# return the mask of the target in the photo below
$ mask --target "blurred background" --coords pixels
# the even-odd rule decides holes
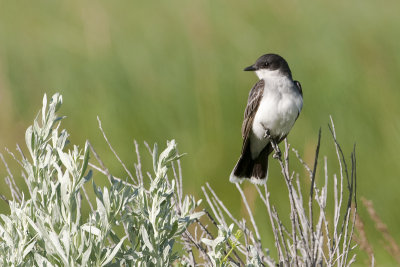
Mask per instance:
[[[323,127],[321,157],[327,154],[330,176],[338,172],[333,143],[328,129],[329,115],[334,119],[339,140],[347,157],[356,143],[358,171],[358,195],[370,199],[394,238],[400,241],[400,219],[399,204],[400,96],[400,31],[399,2],[390,0],[383,3],[371,0],[337,1],[265,1],[212,0],[192,1],[107,1],[101,0],[57,1],[38,0],[34,1],[0,1],[0,147],[12,169],[17,167],[5,151],[4,146],[14,151],[16,142],[24,148],[24,132],[39,111],[44,92],[50,96],[57,91],[64,95],[64,104],[60,113],[68,117],[62,124],[71,134],[70,142],[83,146],[86,139],[90,140],[102,158],[116,175],[125,176],[107,146],[98,128],[96,116],[100,117],[103,127],[115,149],[132,170],[136,159],[133,142],[135,138],[141,145],[143,156],[147,153],[142,141],[165,146],[166,140],[176,139],[181,152],[187,153],[182,162],[185,191],[202,199],[201,186],[208,182],[236,215],[245,215],[237,190],[227,180],[241,149],[241,124],[249,90],[257,80],[254,74],[241,71],[263,54],[271,52],[280,54],[289,62],[294,78],[301,82],[304,94],[303,110],[288,140],[311,166],[319,129]],[[366,224],[367,236],[373,247],[378,266],[390,266],[396,263],[384,248],[380,234],[376,231],[364,208],[360,204],[360,213]],[[278,209],[286,210],[287,192],[276,162],[271,160],[269,178],[272,200]],[[254,187],[247,183],[243,185],[258,220],[266,220],[264,246],[273,248],[273,240],[268,232],[269,222],[266,213],[259,204]],[[359,252],[357,265],[363,266],[367,257],[364,252]],[[6,185],[1,178],[0,194],[10,196]],[[307,185],[308,178],[298,165],[293,165]],[[0,212],[8,212],[7,204],[0,202]],[[0,172],[3,178],[6,174],[2,162]],[[23,184],[17,168],[16,179]]]

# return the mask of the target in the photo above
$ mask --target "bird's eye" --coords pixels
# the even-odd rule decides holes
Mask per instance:
[[[265,66],[269,66],[269,63],[267,62],[266,61]]]

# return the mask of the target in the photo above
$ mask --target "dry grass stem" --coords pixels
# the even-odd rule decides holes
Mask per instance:
[[[215,218],[212,224],[225,227],[230,223],[224,218],[222,210],[227,214],[231,222],[244,232],[244,246],[252,249],[252,255],[249,249],[245,250],[244,257],[250,260],[256,254],[260,264],[271,266],[277,265],[286,266],[350,266],[355,260],[353,240],[356,210],[356,166],[355,147],[350,155],[350,165],[346,161],[343,152],[337,140],[334,125],[332,119],[330,128],[339,166],[339,182],[336,173],[329,175],[328,170],[328,158],[324,157],[323,166],[318,168],[320,146],[321,148],[321,129],[319,130],[317,143],[312,168],[301,158],[297,150],[292,150],[310,178],[310,183],[307,195],[303,195],[301,181],[299,173],[290,170],[289,157],[290,146],[285,138],[283,154],[275,141],[270,140],[275,152],[274,156],[279,164],[282,176],[286,185],[290,207],[290,217],[289,226],[280,218],[278,209],[270,202],[270,192],[268,186],[264,185],[263,193],[260,186],[255,185],[258,194],[268,214],[275,245],[278,256],[278,262],[273,261],[263,250],[260,240],[262,240],[257,223],[249,206],[247,198],[239,184],[236,185],[246,209],[252,225],[253,231],[249,229],[239,220],[233,217],[231,213],[217,196],[215,192],[208,183],[206,188],[202,187],[206,200]],[[327,216],[328,191],[332,191],[334,211],[333,216]],[[321,168],[323,185],[319,187],[316,182],[319,178],[317,170]],[[329,177],[333,178],[333,189],[328,188]],[[213,196],[211,200],[208,191]],[[302,200],[307,198],[307,204]]]
[[[369,215],[372,220],[374,221],[376,229],[381,233],[385,241],[386,241],[385,248],[400,265],[400,247],[389,232],[389,231],[386,225],[381,219],[377,213],[375,209],[371,200],[367,200],[366,198],[362,197],[361,199],[363,204],[366,208]],[[367,253],[370,255],[372,255],[368,253],[369,250],[373,250],[368,248]]]

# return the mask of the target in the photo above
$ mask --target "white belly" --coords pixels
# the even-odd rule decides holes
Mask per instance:
[[[281,138],[288,134],[295,122],[298,115],[302,108],[302,98],[298,92],[293,88],[294,84],[290,80],[290,84],[277,85],[264,88],[264,94],[257,111],[253,123],[251,137],[250,135],[252,157],[255,158],[267,144],[268,140],[264,136],[267,128],[272,136],[276,138]]]

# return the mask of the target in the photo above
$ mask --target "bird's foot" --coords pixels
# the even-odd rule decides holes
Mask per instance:
[[[276,151],[275,151],[273,155],[274,160],[275,159],[277,159],[281,158],[281,154],[282,155],[280,150]]]
[[[269,129],[266,129],[265,131],[264,138],[269,139],[271,139],[271,137],[272,139],[271,134]]]
[[[270,130],[264,127],[265,129],[264,138],[268,139],[270,142],[274,151],[275,151],[272,158],[277,159],[281,158],[281,152],[275,140],[271,135],[271,134]]]
[[[268,139],[271,144],[274,151],[273,157],[274,159],[278,159],[281,158],[281,152],[277,144],[275,139],[271,136],[271,131],[268,129],[264,127],[265,131],[264,136],[264,138]]]

